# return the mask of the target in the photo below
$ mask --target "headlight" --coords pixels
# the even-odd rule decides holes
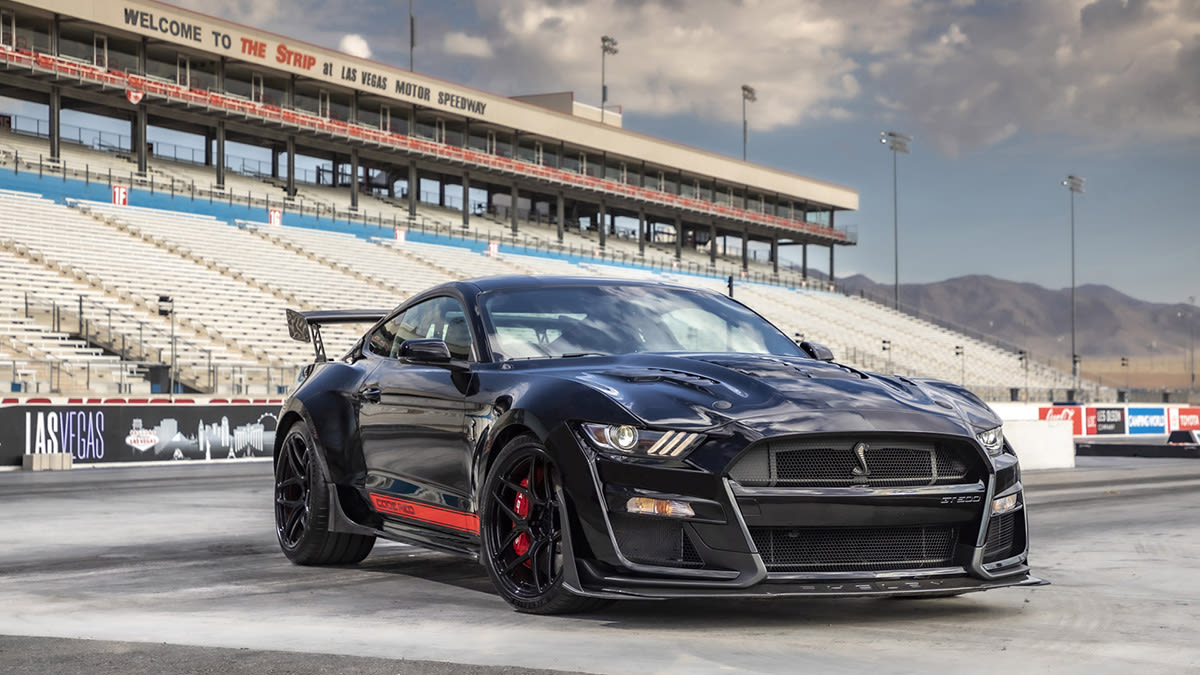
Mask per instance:
[[[627,425],[612,425],[589,423],[579,425],[587,439],[599,450],[612,454],[631,456],[666,457],[680,457],[697,445],[703,436],[699,434],[675,431],[653,431],[637,428]]]
[[[985,449],[990,456],[997,456],[1003,452],[1004,444],[1004,439],[1002,426],[997,427],[977,434],[977,439]]]

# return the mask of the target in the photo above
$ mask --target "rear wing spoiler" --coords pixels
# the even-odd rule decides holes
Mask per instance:
[[[298,311],[286,308],[286,317],[290,336],[295,340],[302,342],[311,342],[314,347],[316,361],[322,362],[327,360],[321,333],[321,326],[331,324],[362,323],[375,323],[390,313],[391,309]]]

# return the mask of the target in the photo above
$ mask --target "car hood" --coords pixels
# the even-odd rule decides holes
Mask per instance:
[[[574,359],[569,369],[558,361],[554,376],[570,379],[600,392],[624,408],[646,426],[698,430],[739,423],[761,435],[831,431],[904,431],[975,436],[978,431],[1000,425],[1000,420],[989,407],[969,391],[949,383],[867,373],[842,365],[801,357],[737,354],[637,354],[614,357],[587,357]]]

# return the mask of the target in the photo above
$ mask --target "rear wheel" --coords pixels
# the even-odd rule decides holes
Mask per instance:
[[[288,560],[301,565],[329,565],[358,563],[368,555],[374,545],[375,536],[330,532],[329,485],[324,481],[316,456],[316,446],[306,425],[302,422],[297,422],[289,428],[275,463],[275,516],[277,536],[281,548]]]
[[[532,436],[521,436],[508,443],[496,459],[485,483],[481,507],[482,561],[494,585],[504,600],[520,611],[539,614],[576,613],[590,611],[606,605],[609,601],[578,596],[563,587],[564,550],[562,533],[568,525],[565,521],[560,478],[556,467],[543,446]]]

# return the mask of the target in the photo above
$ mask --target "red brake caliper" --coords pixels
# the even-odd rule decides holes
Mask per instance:
[[[524,493],[518,492],[515,497],[513,510],[521,519],[527,519],[530,511],[530,503],[528,498]],[[522,532],[515,540],[512,546],[514,551],[518,556],[522,556],[529,550],[531,543],[529,534]],[[523,478],[520,484],[523,487],[528,488],[529,484],[528,478]]]

